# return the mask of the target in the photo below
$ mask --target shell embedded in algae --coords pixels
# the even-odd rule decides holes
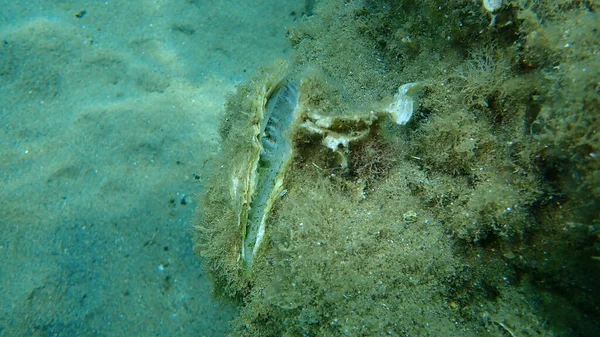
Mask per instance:
[[[268,219],[284,187],[285,174],[294,155],[292,138],[296,131],[299,112],[299,91],[294,81],[288,74],[287,64],[279,62],[270,67],[262,69],[250,80],[240,85],[228,99],[225,113],[220,123],[221,153],[214,161],[214,167],[200,207],[196,234],[197,248],[200,254],[205,260],[217,282],[225,293],[232,295],[241,293],[248,289],[253,264],[264,242]]]
[[[298,90],[291,80],[285,76],[285,65],[279,62],[272,70],[263,72],[246,86],[239,88],[238,93],[243,96],[238,99],[231,99],[228,108],[228,114],[221,127],[221,134],[224,139],[225,155],[222,167],[231,167],[228,181],[231,200],[235,217],[235,226],[239,231],[239,249],[237,259],[245,268],[249,268],[264,238],[266,222],[270,211],[282,189],[285,173],[293,154],[292,143],[289,136],[293,133],[293,124],[297,117],[298,107]],[[222,182],[217,179],[217,184]]]
[[[283,195],[283,191],[293,187],[286,186],[286,176],[291,172],[298,173],[300,169],[294,159],[316,149],[332,159],[340,169],[347,169],[349,147],[351,143],[363,141],[369,137],[382,116],[387,118],[388,112],[375,113],[369,110],[360,113],[338,114],[329,114],[310,98],[322,94],[324,84],[316,74],[307,74],[300,80],[289,75],[285,63],[277,63],[273,67],[262,70],[251,80],[239,87],[234,95],[229,98],[224,118],[220,126],[223,153],[218,159],[203,201],[197,234],[198,250],[207,261],[212,272],[225,291],[231,294],[242,292],[249,287],[251,271],[254,270],[268,235],[269,219]]]
[[[292,125],[298,111],[298,91],[295,85],[289,80],[283,80],[273,87],[266,98],[265,103],[257,111],[256,119],[252,119],[255,135],[252,140],[255,148],[247,163],[242,163],[243,170],[232,177],[232,188],[234,192],[234,197],[239,194],[240,210],[238,220],[242,231],[241,258],[247,267],[251,266],[254,257],[264,238],[266,221],[271,210],[282,190],[284,176],[292,156],[292,143],[289,137]],[[243,185],[239,186],[239,181],[245,181]],[[243,190],[238,194],[239,187]]]

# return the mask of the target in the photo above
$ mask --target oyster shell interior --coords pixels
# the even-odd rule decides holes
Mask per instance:
[[[284,175],[292,155],[292,146],[290,138],[290,129],[299,109],[298,108],[299,91],[295,85],[289,81],[281,81],[268,98],[263,110],[262,116],[258,116],[260,121],[258,133],[255,140],[255,144],[258,148],[258,158],[251,158],[251,162],[256,162],[255,169],[250,171],[248,179],[250,190],[254,192],[249,197],[249,201],[242,205],[241,219],[242,231],[241,259],[247,268],[251,267],[253,259],[264,238],[267,217],[282,190]]]

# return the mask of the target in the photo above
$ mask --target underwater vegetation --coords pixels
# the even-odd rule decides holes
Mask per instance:
[[[278,63],[262,70],[230,96],[221,126],[222,154],[215,159],[212,179],[199,212],[197,231],[198,251],[212,272],[220,291],[243,302],[241,314],[233,323],[231,336],[593,336],[600,330],[600,204],[600,22],[598,1],[507,0],[503,1],[438,0],[420,1],[322,0],[311,5],[311,12],[287,31],[294,53],[288,64]],[[413,116],[407,124],[397,123],[384,111],[402,84],[420,83]],[[264,210],[264,231],[249,268],[242,251],[248,231],[248,211],[258,207]],[[274,166],[267,166],[264,138],[278,138],[289,144],[289,157]],[[275,133],[265,132],[265,117],[277,108],[292,119]],[[261,165],[277,168],[277,177],[261,185]],[[293,83],[293,99],[277,105],[285,83]],[[260,194],[269,195],[268,209],[262,206]]]

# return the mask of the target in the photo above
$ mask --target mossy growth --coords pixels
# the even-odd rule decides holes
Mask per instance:
[[[381,81],[385,77],[392,79],[397,78],[397,74],[389,72],[378,51],[379,40],[373,38],[379,35],[380,21],[373,19],[381,16],[381,11],[385,4],[374,1],[334,1],[328,0],[317,3],[312,16],[302,18],[296,26],[290,28],[287,33],[288,37],[294,48],[294,60],[297,65],[305,67],[313,67],[321,70],[328,79],[329,87],[341,97],[336,108],[339,114],[352,113],[369,109],[373,103],[394,94],[397,89],[394,81]]]
[[[397,161],[401,159],[397,150],[392,147],[395,145],[382,138],[376,131],[371,136],[367,141],[358,142],[351,144],[349,164],[350,162],[350,174],[355,177],[358,181],[366,186],[372,186],[376,180],[386,179],[393,167],[397,165]]]
[[[449,291],[439,280],[454,273],[456,262],[441,227],[425,223],[426,214],[418,209],[411,209],[416,202],[406,193],[389,193],[397,189],[391,181],[397,179],[399,172],[390,173],[390,183],[385,186],[378,184],[364,200],[358,203],[345,178],[322,171],[326,163],[310,155],[290,177],[288,193],[282,201],[271,222],[268,248],[257,272],[254,288],[241,315],[236,321],[235,335],[246,336],[345,335],[416,334],[424,336],[433,335],[440,331],[451,331],[469,336],[468,329],[454,325],[453,319],[460,319],[450,306],[444,303],[444,294]],[[412,210],[418,215],[407,223],[403,218],[403,214]],[[422,322],[413,325],[408,322]]]
[[[590,301],[596,304],[583,289],[599,288],[595,277],[590,278],[589,273],[599,274],[596,258],[598,251],[599,186],[597,153],[600,142],[597,133],[600,112],[597,86],[598,70],[598,3],[592,2],[509,1],[503,8],[515,20],[502,22],[484,29],[485,47],[446,44],[446,48],[457,48],[451,55],[464,54],[464,61],[457,61],[454,55],[447,63],[441,60],[428,66],[440,69],[441,73],[431,77],[421,103],[421,114],[412,139],[414,154],[427,172],[428,179],[412,185],[425,203],[432,205],[456,237],[487,249],[519,252],[519,259],[507,260],[523,278],[523,285],[532,284],[552,299],[538,305],[540,311],[548,310],[556,323],[556,331],[579,330],[584,334],[595,329],[586,323],[583,312],[590,311]],[[569,293],[568,310],[580,310],[580,319],[567,321],[547,305],[553,301],[562,301],[564,291]],[[566,279],[575,280],[576,288],[566,286]],[[412,74],[420,65],[403,67]],[[559,265],[570,272],[561,271]],[[579,247],[569,251],[567,247]]]
[[[476,165],[482,163],[485,156],[494,150],[497,141],[494,136],[490,134],[490,125],[470,112],[462,109],[448,113],[447,115],[439,114],[430,117],[428,121],[424,121],[416,131],[411,141],[414,153],[424,164],[425,168],[452,175],[474,175],[473,171],[478,169]]]
[[[213,207],[205,212],[200,249],[227,293],[241,295],[245,305],[234,325],[233,336],[283,336],[384,335],[593,336],[598,329],[599,300],[590,294],[600,288],[598,213],[600,194],[598,122],[600,118],[598,82],[600,34],[597,1],[504,1],[502,8],[492,14],[482,9],[480,1],[456,0],[401,1],[323,1],[317,2],[312,13],[287,32],[294,47],[293,73],[301,74],[306,67],[322,70],[307,78],[304,99],[314,112],[328,116],[368,115],[373,104],[389,97],[404,83],[418,81],[424,87],[415,116],[408,125],[399,127],[381,120],[374,124],[368,137],[349,146],[348,167],[341,168],[333,151],[321,145],[318,135],[295,134],[298,151],[286,180],[287,193],[277,204],[268,223],[266,243],[250,274],[236,268],[235,229],[219,227],[231,221],[231,215]],[[228,111],[246,111],[258,81],[244,85],[230,100]],[[247,120],[243,113],[237,119],[223,122],[222,135],[237,138]],[[213,179],[229,179],[228,163],[240,159],[246,149],[240,144],[223,163]],[[217,207],[228,207],[228,191],[209,189],[208,201]]]

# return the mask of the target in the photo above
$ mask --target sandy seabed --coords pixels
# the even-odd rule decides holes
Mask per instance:
[[[40,1],[0,1],[0,231],[0,294],[0,336],[220,336],[226,334],[228,322],[237,312],[235,305],[212,297],[212,283],[194,254],[191,230],[198,194],[203,188],[203,165],[210,165],[210,157],[218,154],[216,126],[228,92],[257,68],[287,54],[285,31],[303,5],[291,0],[239,1]]]

